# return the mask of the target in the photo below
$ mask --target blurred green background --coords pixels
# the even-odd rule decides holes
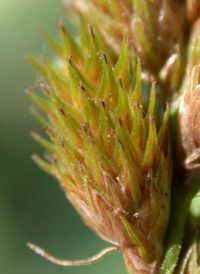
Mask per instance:
[[[61,258],[70,259],[86,258],[96,253],[109,244],[102,241],[84,225],[77,214],[66,199],[55,180],[47,175],[34,164],[30,158],[33,152],[42,153],[43,149],[31,139],[29,132],[35,128],[40,131],[39,126],[29,113],[28,109],[31,103],[29,99],[24,93],[25,89],[36,84],[36,73],[25,61],[24,56],[28,47],[37,55],[41,52],[49,56],[51,52],[48,46],[36,29],[35,25],[38,24],[53,36],[57,37],[55,24],[62,16],[72,33],[73,29],[68,15],[61,9],[60,1],[56,0],[0,0],[0,96],[0,146],[0,263],[0,274],[57,274],[62,273],[75,274],[122,274],[126,273],[122,257],[119,253],[113,253],[92,265],[80,267],[70,267],[66,268],[52,264],[34,253],[26,247],[27,241],[31,241],[41,246],[51,253]]]

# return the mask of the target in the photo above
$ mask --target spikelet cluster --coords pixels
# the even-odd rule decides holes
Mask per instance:
[[[168,104],[160,124],[155,110],[156,100],[155,82],[151,88],[144,87],[142,92],[141,65],[130,46],[128,38],[124,36],[120,55],[117,60],[112,48],[101,35],[90,26],[88,27],[82,20],[81,29],[81,38],[81,44],[77,43],[71,36],[61,20],[60,27],[62,43],[57,43],[42,31],[43,34],[56,51],[60,59],[59,65],[48,63],[42,55],[40,59],[35,59],[31,55],[27,56],[28,61],[41,73],[40,85],[44,91],[44,95],[40,95],[32,89],[28,90],[28,94],[47,115],[47,119],[34,107],[31,111],[42,124],[50,140],[46,140],[36,132],[32,132],[32,136],[49,152],[44,159],[37,155],[33,156],[34,161],[47,172],[57,178],[68,199],[80,214],[84,222],[102,238],[118,247],[123,253],[127,267],[130,273],[154,273],[162,258],[165,233],[169,218],[170,200],[170,187],[172,167],[170,140],[168,127],[169,111]]]
[[[200,0],[64,0],[64,6],[73,11],[80,20],[80,37],[74,40],[61,20],[60,25],[61,42],[55,41],[41,29],[42,34],[56,52],[58,62],[48,62],[42,54],[40,58],[35,58],[29,53],[26,58],[40,73],[39,89],[29,89],[27,93],[37,105],[31,108],[32,113],[41,123],[49,138],[47,140],[34,130],[31,136],[46,149],[44,158],[34,154],[33,159],[42,168],[57,179],[62,189],[85,223],[103,239],[113,245],[90,259],[72,262],[59,260],[33,244],[28,245],[34,250],[51,261],[63,265],[78,265],[92,262],[111,251],[118,250],[122,252],[128,272],[132,274],[200,274],[200,255],[199,235],[184,235],[184,227],[189,209],[189,205],[198,185],[197,177],[200,163]],[[169,117],[174,160],[173,188],[171,192],[172,162],[170,135],[168,127]],[[189,228],[193,231],[198,230],[188,217]],[[172,195],[172,208],[170,212],[170,199]],[[167,232],[170,214],[172,218]],[[169,111],[169,104],[165,100],[173,104]]]

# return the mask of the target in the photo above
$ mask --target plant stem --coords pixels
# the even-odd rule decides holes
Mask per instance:
[[[192,199],[199,190],[200,187],[198,182],[194,182],[192,186],[190,188],[185,194],[186,195],[182,195],[175,193],[174,194],[172,198],[172,205],[171,207],[173,210],[171,217],[169,228],[168,241],[164,258],[161,267],[161,271],[160,269],[159,274],[173,274],[177,264],[179,257],[182,245],[182,243],[184,235],[184,230],[187,216],[190,204]]]

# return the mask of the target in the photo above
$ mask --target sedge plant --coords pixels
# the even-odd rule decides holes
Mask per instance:
[[[29,52],[26,59],[40,73],[39,88],[30,88],[26,92],[36,104],[30,110],[41,124],[48,137],[44,139],[36,130],[31,133],[33,138],[45,148],[46,152],[44,157],[33,155],[33,160],[48,173],[56,178],[71,204],[75,207],[84,222],[88,226],[101,238],[112,245],[90,259],[73,261],[57,259],[36,245],[28,242],[29,247],[52,262],[65,266],[90,264],[110,252],[117,250],[122,252],[128,273],[157,274],[200,274],[200,241],[198,216],[194,221],[192,207],[200,210],[198,195],[200,188],[198,172],[200,165],[200,6],[198,0],[70,0],[65,0],[63,6],[75,14],[79,21],[79,38],[75,39],[69,32],[61,19],[59,23],[61,40],[56,41],[40,28],[41,33],[53,48],[59,62],[48,61],[45,56],[33,57]]]

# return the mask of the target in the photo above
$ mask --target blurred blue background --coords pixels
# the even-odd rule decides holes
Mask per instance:
[[[41,246],[54,255],[64,259],[75,259],[86,258],[96,253],[109,244],[102,241],[84,225],[77,214],[66,199],[55,180],[47,175],[34,164],[30,158],[33,152],[42,153],[43,149],[31,139],[29,132],[35,128],[40,131],[40,126],[30,115],[28,109],[31,103],[29,99],[24,93],[25,89],[36,84],[36,72],[25,62],[24,55],[28,48],[38,55],[42,52],[48,56],[52,54],[48,46],[36,29],[35,25],[38,24],[55,38],[57,35],[56,24],[61,16],[73,33],[72,23],[67,13],[62,10],[59,0],[15,0],[0,0],[0,97],[0,167],[0,274],[58,274],[62,273],[75,274],[122,274],[126,273],[122,257],[119,253],[113,253],[92,265],[80,267],[70,267],[66,268],[52,264],[34,253],[26,247],[27,241],[31,241]]]

